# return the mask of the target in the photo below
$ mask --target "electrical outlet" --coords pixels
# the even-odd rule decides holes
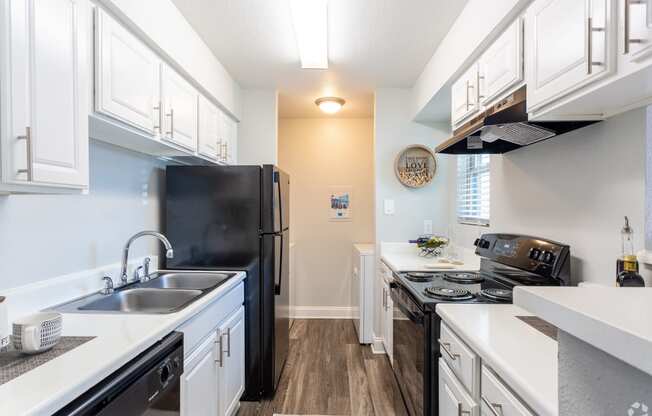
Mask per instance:
[[[432,234],[433,226],[432,220],[424,220],[423,224],[424,234]]]

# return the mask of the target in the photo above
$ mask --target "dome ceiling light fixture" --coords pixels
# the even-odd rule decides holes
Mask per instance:
[[[345,103],[344,99],[337,97],[322,97],[315,100],[315,104],[324,112],[330,114],[334,114],[340,111]]]

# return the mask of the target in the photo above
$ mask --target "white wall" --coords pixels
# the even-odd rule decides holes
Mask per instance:
[[[164,166],[154,159],[91,140],[90,151],[90,195],[13,195],[0,198],[0,290],[24,285],[70,273],[90,269],[120,261],[123,244],[132,234],[145,229],[160,230],[160,195],[163,182]],[[159,251],[156,243],[150,239],[133,244],[132,256],[136,257]]]
[[[145,39],[149,44],[173,62],[178,70],[186,74],[203,93],[214,98],[223,108],[236,118],[240,119],[240,88],[223,66],[177,8],[171,0],[95,0],[117,15],[119,19],[128,24],[129,28]]]
[[[242,116],[238,132],[238,164],[278,164],[278,92],[274,90],[256,90],[242,90]]]
[[[394,161],[399,152],[407,146],[413,144],[421,144],[433,148],[440,142],[450,137],[448,127],[442,125],[439,129],[411,122],[409,110],[411,95],[409,89],[377,89],[375,96],[375,119],[374,123],[375,139],[374,145],[376,178],[376,240],[387,242],[406,242],[423,233],[423,220],[432,220],[434,233],[446,233],[448,224],[447,179],[448,171],[445,158],[437,157],[438,167],[434,180],[430,185],[420,189],[414,189],[403,186],[398,180],[394,172]],[[394,199],[396,214],[389,216],[383,213],[383,203],[385,199]]]
[[[423,70],[413,87],[413,97],[410,104],[411,110],[411,119],[446,121],[450,116],[450,85],[482,52],[492,41],[532,0],[469,0],[451,28]]]
[[[491,229],[456,224],[456,240],[460,244],[470,248],[479,231],[508,232],[529,234],[568,243],[573,257],[572,272],[575,279],[614,285],[616,260],[621,251],[620,236],[624,215],[628,215],[635,232],[636,249],[644,249],[645,175],[645,140],[646,114],[644,109],[637,109],[582,129],[499,156],[491,156]],[[455,163],[449,163],[449,186],[451,223],[455,224]]]
[[[315,118],[311,119],[279,119],[279,167],[289,173],[291,178],[290,219],[291,240],[295,243],[293,250],[293,270],[290,290],[293,301],[292,305],[296,316],[325,317],[342,317],[350,314],[350,300],[353,243],[372,243],[374,239],[374,196],[373,119]],[[329,219],[330,210],[329,199],[331,186],[352,186],[352,221],[333,222]]]

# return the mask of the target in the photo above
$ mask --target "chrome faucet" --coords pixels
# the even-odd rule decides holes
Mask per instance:
[[[174,252],[172,247],[168,239],[161,233],[154,231],[142,231],[132,236],[127,242],[123,250],[122,264],[121,269],[121,280],[123,284],[127,284],[128,280],[127,269],[129,252],[130,246],[133,241],[143,236],[152,236],[158,238],[164,245],[166,249],[166,258],[170,259],[174,257]]]

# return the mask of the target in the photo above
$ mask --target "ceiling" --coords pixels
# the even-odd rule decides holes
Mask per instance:
[[[292,27],[288,0],[172,0],[237,82],[244,88],[276,88],[279,92],[279,117],[332,117],[324,114],[315,106],[314,100],[321,96],[339,96],[348,101],[337,117],[367,117],[373,115],[373,91],[379,87],[411,87],[440,42],[465,4],[466,0],[453,1],[439,0],[329,0],[329,70],[302,70]]]

